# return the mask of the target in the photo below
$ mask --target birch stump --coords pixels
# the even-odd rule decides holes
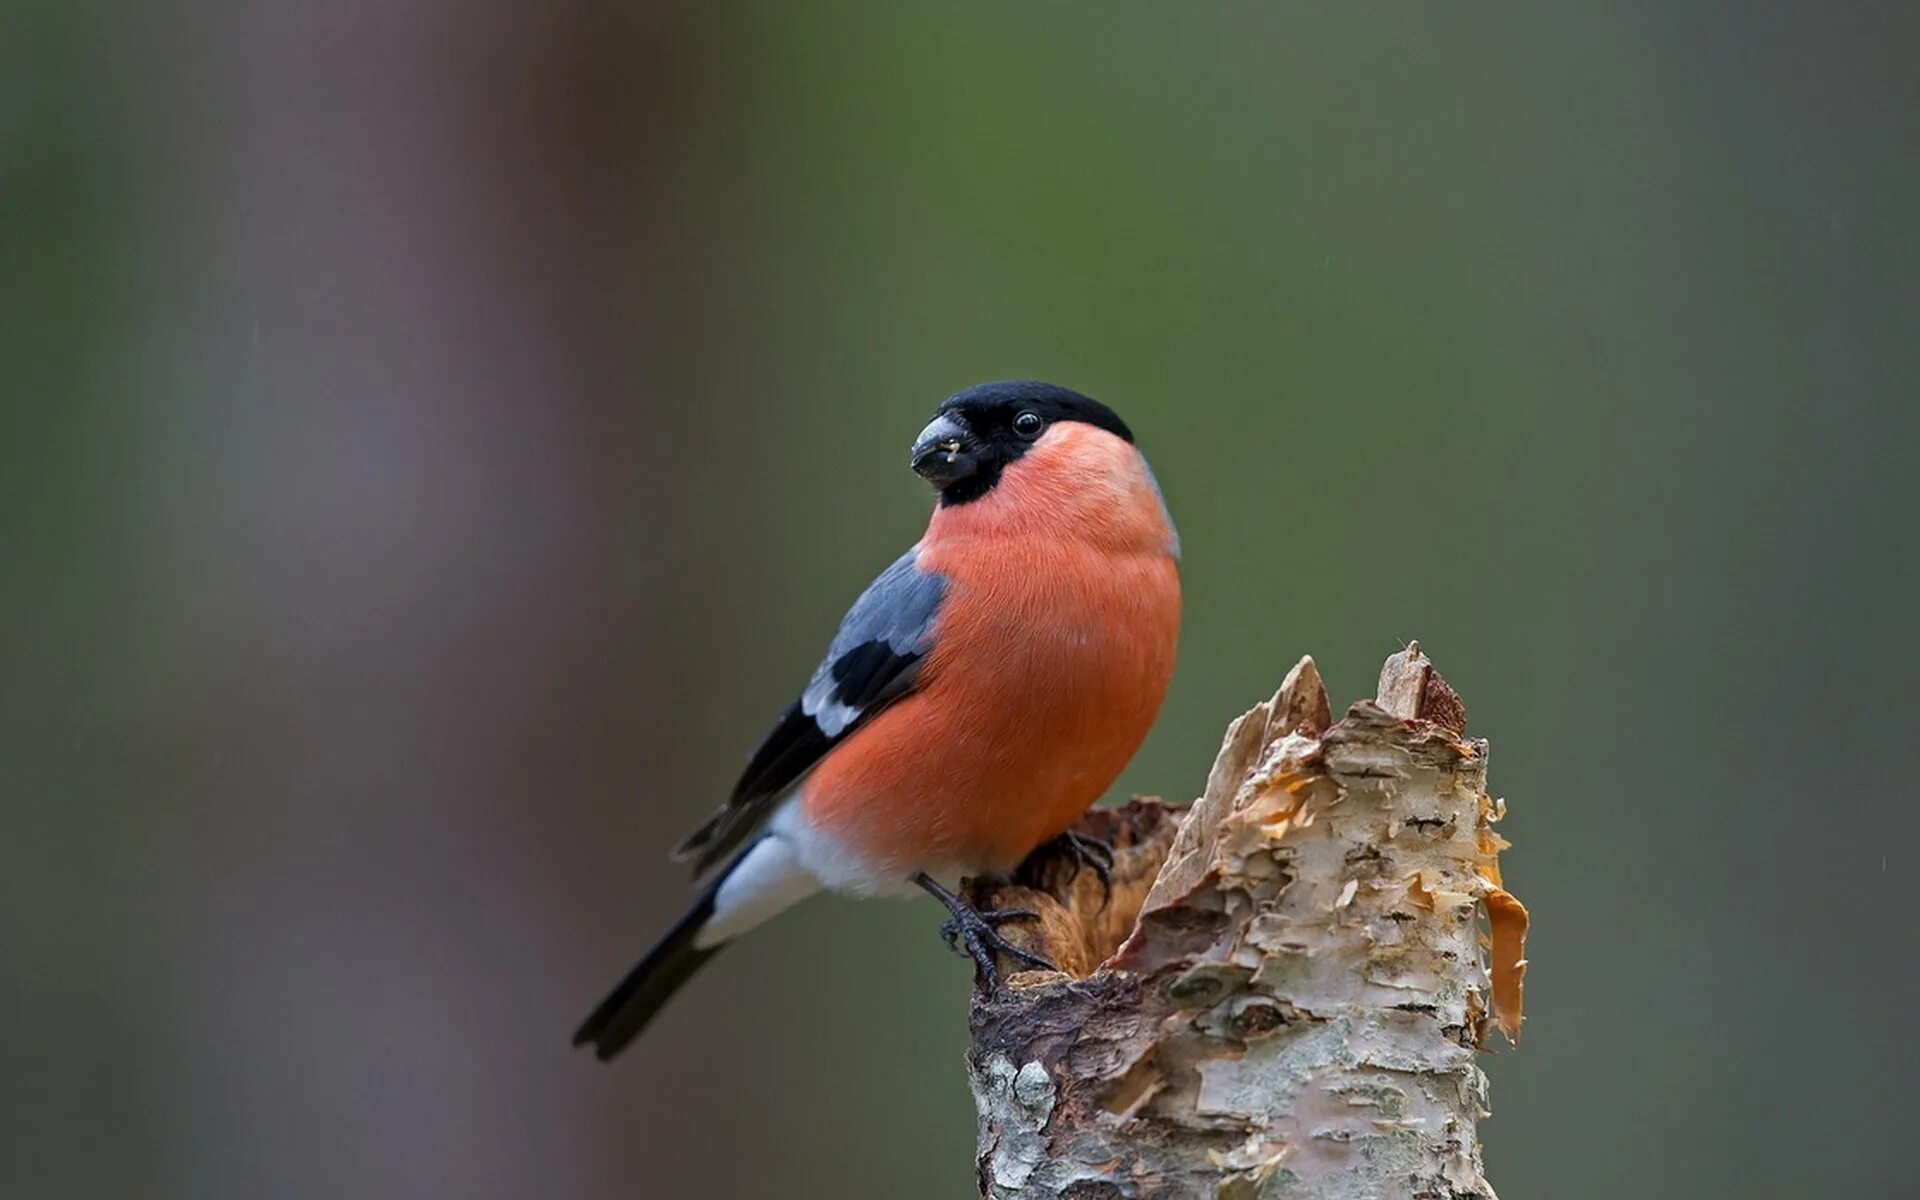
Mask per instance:
[[[1032,908],[1041,920],[1002,929],[1064,970],[1020,973],[972,1007],[970,1077],[979,1113],[978,1177],[983,1196],[1027,1200],[1151,1200],[1162,1197],[1281,1198],[1490,1198],[1475,1125],[1489,1111],[1487,1082],[1475,1054],[1496,1022],[1511,1041],[1518,1033],[1525,912],[1498,884],[1498,805],[1485,794],[1486,743],[1464,737],[1464,706],[1414,646],[1387,660],[1376,699],[1357,702],[1336,724],[1312,659],[1302,659],[1275,696],[1231,725],[1202,797],[1186,811],[1146,801],[1090,814],[1079,830],[1115,846],[1111,888],[1070,864],[1034,866],[1013,882],[973,884],[969,898],[984,908]]]

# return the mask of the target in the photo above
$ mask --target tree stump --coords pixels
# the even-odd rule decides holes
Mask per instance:
[[[1041,920],[1002,927],[1008,936],[1060,966],[1061,972],[1021,972],[972,1006],[969,1070],[980,1118],[977,1168],[983,1196],[1027,1200],[1152,1200],[1163,1197],[1282,1198],[1489,1198],[1475,1126],[1489,1112],[1487,1081],[1475,1059],[1494,1024],[1512,1040],[1519,1032],[1525,910],[1500,887],[1494,823],[1503,809],[1485,793],[1486,743],[1464,736],[1465,707],[1414,646],[1386,661],[1377,695],[1334,721],[1314,662],[1303,658],[1274,697],[1231,725],[1202,797],[1186,810],[1144,800],[1088,814],[1078,831],[1114,845],[1110,890],[1090,870],[1037,866],[1010,882],[970,884],[969,898],[984,909],[1032,908]]]

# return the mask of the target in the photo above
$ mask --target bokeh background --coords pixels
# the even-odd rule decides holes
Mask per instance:
[[[1117,790],[1191,796],[1226,724],[1311,651],[1342,702],[1367,694],[1382,657],[1418,637],[1465,696],[1510,807],[1509,881],[1535,912],[1526,1043],[1491,1058],[1490,1177],[1509,1197],[1910,1196],[1920,687],[1915,669],[1920,355],[1920,27],[1910,6],[1647,3],[1601,6],[661,5],[551,0],[8,2],[0,10],[0,1177],[7,1197],[968,1197],[974,1122],[961,1071],[968,970],[938,944],[933,906],[816,902],[727,955],[612,1069],[567,1049],[572,1025],[690,894],[664,850],[715,803],[863,584],[917,534],[929,502],[903,450],[941,396],[989,377],[1049,377],[1113,403],[1151,454],[1185,536],[1188,607],[1181,667],[1159,728]]]

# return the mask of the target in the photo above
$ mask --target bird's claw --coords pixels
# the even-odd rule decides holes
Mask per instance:
[[[1025,909],[988,910],[973,910],[972,916],[991,930],[995,930],[1001,924],[1027,919],[1038,919],[1038,913]],[[960,944],[962,931],[961,918],[954,916],[941,925],[939,931],[948,948],[959,956],[968,957],[970,952]]]
[[[1112,887],[1112,870],[1115,860],[1113,847],[1108,843],[1069,829],[1041,846],[1029,859],[1030,863],[1050,864],[1064,862],[1071,864],[1071,873],[1066,876],[1069,885],[1082,869],[1092,870],[1100,883],[1102,892],[1101,910],[1110,902]]]
[[[977,968],[976,985],[983,994],[991,994],[999,985],[996,955],[1001,955],[1043,970],[1056,971],[1057,967],[1043,957],[1009,942],[998,933],[997,926],[1016,920],[1037,919],[1037,914],[1029,910],[1013,909],[981,912],[922,871],[913,877],[913,881],[940,901],[948,910],[951,918],[940,928],[941,935],[951,950],[972,958]]]
[[[996,956],[1001,955],[1041,970],[1057,971],[1057,966],[1045,958],[1010,942],[998,932],[998,926],[1012,921],[1038,919],[1038,914],[1022,908],[987,912],[960,906],[952,910],[951,918],[941,926],[940,933],[947,946],[958,955],[971,958],[977,967],[976,981],[982,994],[990,994],[998,988],[1000,982]]]

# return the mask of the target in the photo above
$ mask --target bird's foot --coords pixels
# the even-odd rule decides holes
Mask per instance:
[[[950,919],[939,928],[946,945],[957,954],[972,959],[976,966],[976,986],[982,994],[990,994],[999,988],[998,955],[1041,970],[1057,971],[1058,967],[1047,959],[1010,942],[997,931],[999,926],[1013,921],[1038,919],[1038,914],[1024,908],[981,912],[924,875],[915,880],[948,908]]]
[[[997,957],[1001,955],[1040,970],[1055,971],[1057,966],[1045,958],[1010,942],[998,932],[998,926],[1012,921],[1038,919],[1038,914],[1026,909],[983,911],[964,906],[939,928],[942,938],[955,953],[973,959],[977,970],[976,981],[982,994],[991,994],[1000,984]]]
[[[1105,908],[1111,897],[1114,850],[1110,844],[1069,829],[1036,849],[1022,865],[1021,873],[1036,882],[1043,881],[1047,870],[1063,863],[1070,868],[1065,880],[1069,885],[1083,869],[1091,870],[1100,883],[1102,892],[1101,909]]]

